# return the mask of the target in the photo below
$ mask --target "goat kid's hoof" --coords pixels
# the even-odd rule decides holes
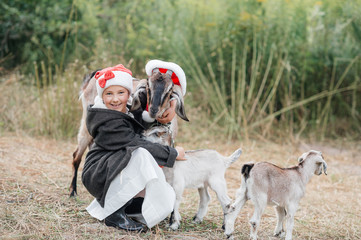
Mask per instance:
[[[71,192],[69,196],[71,198],[76,198],[77,196],[77,192],[75,190],[71,190]]]
[[[178,230],[180,224],[174,223],[170,225],[169,228],[174,231]]]
[[[228,240],[234,240],[234,238],[233,234],[228,234],[230,235],[226,235],[227,239]]]
[[[248,238],[251,240],[257,240],[257,236],[252,235]]]
[[[197,224],[202,223],[200,222],[204,221],[196,216],[198,215],[194,216],[192,221]]]
[[[274,237],[284,238],[283,237],[285,236],[285,232],[284,231],[280,231],[276,233],[274,233]]]
[[[76,198],[76,194],[71,193],[69,196],[69,198],[71,198],[75,199]]]

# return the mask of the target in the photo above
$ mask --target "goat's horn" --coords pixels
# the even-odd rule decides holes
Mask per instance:
[[[172,70],[168,69],[166,73],[167,75],[172,76],[173,72]]]

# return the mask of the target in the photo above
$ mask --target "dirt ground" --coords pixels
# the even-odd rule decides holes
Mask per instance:
[[[79,196],[75,199],[70,199],[68,189],[72,175],[71,162],[72,153],[76,147],[75,142],[56,141],[44,138],[35,138],[10,134],[3,134],[0,138],[0,239],[225,239],[221,228],[223,216],[220,205],[215,194],[211,191],[212,200],[203,223],[196,225],[191,221],[197,209],[199,196],[195,189],[186,190],[181,207],[182,225],[179,231],[168,231],[165,225],[165,221],[144,234],[128,233],[107,227],[102,223],[90,217],[85,209],[92,199],[78,179]],[[303,152],[313,149],[322,151],[328,166],[328,175],[314,176],[308,184],[305,197],[301,201],[300,205],[295,217],[294,239],[361,239],[361,143],[348,143],[342,140],[315,144],[306,142],[280,144],[264,141],[251,141],[246,144],[242,144],[243,153],[240,159],[229,168],[226,173],[229,196],[233,199],[236,191],[240,184],[240,169],[243,164],[250,161],[269,161],[284,167],[291,166],[297,164],[297,159]],[[237,239],[248,239],[249,229],[248,221],[253,212],[253,206],[249,201],[238,216],[235,227],[235,235]],[[272,208],[268,207],[262,218],[259,233],[259,239],[278,239],[271,236],[276,223],[276,218]],[[201,148],[213,148],[225,155],[229,155],[240,146],[236,143],[223,144],[204,142]],[[186,149],[195,149],[193,143],[182,143]]]

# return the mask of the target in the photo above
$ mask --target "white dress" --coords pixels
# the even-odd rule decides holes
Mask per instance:
[[[157,224],[168,216],[173,210],[175,199],[175,193],[172,187],[167,183],[163,172],[151,154],[145,148],[137,148],[132,154],[132,156],[127,166],[121,172],[111,183],[105,197],[104,208],[100,205],[96,199],[86,208],[90,215],[99,220],[102,220],[116,211],[120,208],[132,198],[145,188],[145,195],[142,207],[142,214],[146,222],[148,228],[150,228]]]

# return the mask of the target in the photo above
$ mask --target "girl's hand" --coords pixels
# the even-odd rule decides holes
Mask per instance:
[[[185,157],[185,152],[183,147],[179,147],[179,146],[175,147],[176,151],[177,149],[178,155],[176,158],[176,160],[182,161],[187,160]]]
[[[169,108],[163,113],[162,117],[156,119],[159,123],[164,124],[169,123],[174,117],[176,113],[175,114],[176,100],[172,100],[170,103],[170,108]]]

